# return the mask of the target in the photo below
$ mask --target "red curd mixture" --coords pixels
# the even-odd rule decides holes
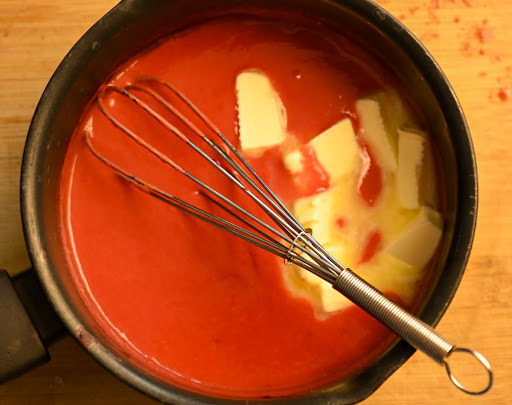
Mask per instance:
[[[136,189],[95,158],[85,145],[84,131],[90,131],[95,148],[113,161],[145,179],[200,206],[204,206],[195,186],[140,148],[112,126],[93,103],[86,109],[69,145],[62,172],[60,190],[63,231],[71,272],[83,301],[109,337],[136,363],[160,378],[188,389],[219,396],[248,398],[299,394],[318,388],[362,370],[380,355],[394,337],[387,329],[357,307],[350,306],[327,317],[319,318],[311,301],[291,293],[283,278],[283,260],[183,213]],[[330,36],[321,28],[310,29],[288,22],[242,17],[226,17],[194,26],[161,41],[125,64],[112,77],[111,84],[125,85],[142,75],[152,75],[171,82],[192,100],[235,145],[239,145],[235,83],[238,73],[253,68],[268,76],[287,112],[287,129],[302,145],[343,118],[350,118],[357,132],[359,124],[355,108],[356,99],[390,85],[391,79],[375,60],[342,36]],[[158,127],[153,120],[134,111],[133,105],[112,94],[104,99],[110,111],[130,127],[135,128],[184,167],[233,197],[236,189],[224,179],[212,175],[212,168],[201,165],[187,146]],[[328,186],[328,176],[311,160],[300,183],[294,180],[284,165],[278,147],[247,158],[285,203],[320,192]],[[382,189],[381,172],[368,147],[359,139],[361,148],[366,150],[370,166],[359,187],[359,197],[371,208]],[[359,262],[368,261],[382,245],[380,233],[370,230]],[[346,227],[346,217],[336,220],[340,228]]]

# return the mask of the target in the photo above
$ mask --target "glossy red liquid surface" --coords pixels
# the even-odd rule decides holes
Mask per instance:
[[[94,104],[87,110],[70,143],[62,173],[60,194],[63,229],[71,270],[81,296],[109,338],[137,364],[166,381],[194,390],[220,396],[239,397],[256,397],[298,394],[326,385],[360,370],[371,361],[390,343],[392,336],[384,327],[355,306],[324,320],[316,319],[312,303],[292,296],[283,283],[283,260],[190,217],[134,188],[95,158],[85,146],[83,131],[92,130],[94,147],[119,165],[181,197],[215,211],[196,194],[197,187],[144,151],[112,126]],[[201,108],[234,144],[238,145],[235,81],[237,74],[246,69],[259,69],[270,78],[287,111],[289,133],[303,144],[344,117],[351,118],[358,128],[354,105],[356,99],[389,84],[387,74],[377,69],[378,63],[343,37],[296,26],[293,22],[275,22],[242,17],[214,21],[194,27],[159,42],[156,46],[128,62],[113,77],[112,84],[125,85],[141,75],[152,75],[170,81]],[[177,162],[236,200],[241,200],[233,185],[213,173],[212,167],[202,164],[185,144],[163,131],[153,120],[136,111],[130,103],[110,94],[104,101],[115,116],[142,133],[161,150],[176,158]],[[278,150],[271,151],[250,161],[284,202],[326,186],[324,174],[313,175],[300,184],[294,183],[282,164]],[[371,181],[361,187],[362,195],[371,204],[378,195],[381,180],[368,175]]]

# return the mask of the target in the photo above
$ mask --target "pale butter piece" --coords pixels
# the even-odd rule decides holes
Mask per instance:
[[[359,169],[361,160],[361,154],[353,127],[350,119],[343,119],[326,130],[311,140],[308,144],[314,151],[318,161],[329,175],[332,184],[345,175],[353,173]]]
[[[309,197],[300,198],[296,200],[293,208],[293,212],[295,216],[304,226],[313,230],[313,237],[321,244],[326,244],[332,241],[333,237],[332,233],[335,226],[335,220],[340,199],[343,195],[338,188],[331,188],[327,190]]]
[[[329,283],[325,283],[321,285],[321,302],[322,308],[325,312],[330,313],[339,311],[353,304],[352,302],[342,294],[334,289]]]
[[[322,280],[320,284],[320,290],[321,304],[323,311],[329,313],[338,311],[352,304],[347,298],[333,288],[331,284]],[[347,255],[347,249],[339,245],[324,245],[325,249],[337,260],[343,265],[344,260]]]
[[[386,249],[388,253],[405,263],[417,269],[423,269],[432,258],[439,243],[442,235],[443,222],[441,215],[430,207],[424,206],[420,209],[419,213],[404,230]]]
[[[417,282],[421,280],[424,274],[423,269],[416,268],[383,251],[376,256],[370,268],[364,274],[364,279],[379,290],[383,292],[392,292],[397,295],[406,303],[411,303],[417,291]]]
[[[306,227],[305,223],[316,222],[319,215],[315,208],[314,201],[319,196],[324,193],[320,193],[315,195],[307,197],[298,198],[294,203],[293,208],[293,213],[296,218]]]
[[[393,141],[387,132],[385,128],[380,105],[376,100],[369,98],[361,99],[356,102],[356,108],[364,134],[364,139],[368,144],[377,163],[383,170],[394,173],[397,167],[397,161],[395,151],[393,145]]]
[[[284,155],[283,160],[285,167],[293,174],[297,174],[301,172],[304,168],[304,164],[303,162],[304,158],[302,153],[299,148],[294,150]]]
[[[408,209],[415,209],[419,207],[420,203],[420,183],[422,164],[424,152],[425,139],[422,135],[408,131],[398,129],[398,167],[396,175],[397,187],[399,201],[402,207]]]
[[[308,283],[314,286],[317,286],[324,282],[321,278],[314,274],[303,268],[298,268],[301,281]]]
[[[415,284],[422,278],[424,272],[405,263],[386,252],[380,252],[374,259],[365,266],[353,270],[363,279],[381,292],[392,292],[397,295],[406,303],[410,303],[413,299],[416,292]],[[354,304],[341,293],[333,289],[329,283],[324,282],[320,285],[321,289],[320,293],[322,309],[328,313],[337,312]]]
[[[305,226],[313,228],[313,236],[342,264],[353,268],[360,276],[381,291],[397,294],[406,303],[412,302],[417,291],[418,282],[422,279],[427,264],[433,257],[441,239],[443,226],[441,215],[426,205],[429,201],[425,199],[425,171],[429,172],[435,184],[435,172],[433,163],[429,166],[429,146],[427,138],[423,138],[421,159],[418,144],[412,147],[402,145],[402,151],[406,156],[400,157],[399,128],[415,135],[416,130],[410,129],[409,113],[403,105],[387,104],[383,102],[389,94],[373,95],[368,101],[369,109],[365,104],[368,100],[359,100],[359,109],[373,117],[366,125],[380,128],[380,143],[365,139],[378,163],[389,175],[384,177],[391,191],[383,196],[385,204],[376,211],[369,210],[356,199],[351,198],[352,182],[356,181],[364,165],[362,151],[358,148],[358,169],[346,176],[330,189],[322,193],[295,201],[294,213]],[[311,300],[318,311],[317,315],[322,319],[353,304],[329,284],[306,270],[290,272],[296,277],[294,288],[305,293],[305,297]],[[357,264],[360,257],[358,242],[367,228],[379,223],[384,241],[394,241],[376,255],[372,260],[363,264]],[[285,164],[291,172],[300,172],[303,168],[304,154],[297,150],[292,150],[287,164],[285,155]],[[398,187],[403,187],[402,194],[410,194],[408,198],[418,203],[415,209],[404,210],[399,195]],[[347,223],[341,227],[335,224],[340,212],[349,213]],[[315,150],[319,162],[328,172],[328,165],[322,159],[319,152]],[[381,162],[387,150],[391,163],[387,166]],[[332,143],[326,141],[325,151],[334,150]],[[361,125],[365,126],[359,110]],[[405,179],[398,180],[398,176],[405,175]],[[410,185],[415,181],[416,188]],[[406,170],[407,165],[414,168]],[[321,140],[322,133],[316,139]],[[413,144],[418,139],[413,137]],[[324,132],[332,130],[335,126]]]
[[[326,285],[330,287],[330,283],[326,282],[320,277],[314,274],[303,268],[299,268],[299,273],[302,280],[316,286]],[[332,246],[327,243],[323,244],[323,246],[334,258],[341,262],[345,254],[346,249],[340,245]]]
[[[396,147],[396,140],[398,137],[397,129],[402,127],[405,125],[413,125],[414,119],[401,98],[398,92],[392,89],[386,89],[376,93],[371,97],[378,101],[380,107],[385,129],[392,143],[392,147]]]
[[[236,92],[237,98],[240,141],[241,149],[245,150],[266,148],[277,145],[283,142],[285,138],[286,120],[286,115],[284,107],[279,97],[267,76],[259,71],[244,71],[237,76],[236,81]]]

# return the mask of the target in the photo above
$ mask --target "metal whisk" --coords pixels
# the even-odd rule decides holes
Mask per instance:
[[[200,194],[220,207],[226,216],[218,216],[197,207],[151,184],[122,168],[97,151],[93,145],[90,130],[85,133],[86,144],[94,156],[138,189],[197,218],[245,240],[311,272],[331,284],[334,288],[396,333],[414,347],[445,367],[450,379],[456,387],[468,394],[479,395],[489,391],[493,383],[493,373],[489,362],[479,353],[470,349],[458,347],[437,333],[427,324],[408,313],[336,260],[315,240],[310,229],[306,229],[292,214],[263,181],[237,150],[211,121],[189,100],[169,83],[153,77],[140,77],[135,82],[122,88],[110,85],[103,89],[97,99],[99,109],[112,124],[139,145],[181,174],[197,184]],[[180,166],[172,159],[154,147],[138,134],[112,115],[104,101],[104,96],[112,92],[117,93],[135,104],[167,130],[189,146],[216,170],[232,182],[266,214],[265,220],[250,212]],[[449,361],[451,354],[461,352],[474,356],[484,367],[488,376],[487,386],[480,390],[470,390],[457,380],[450,369]],[[168,113],[172,114],[183,126],[181,130],[139,97],[138,93],[143,93]],[[159,87],[167,92],[171,92],[181,100],[179,108],[155,88]],[[179,109],[186,108],[201,122],[201,129]],[[198,139],[191,140],[182,130],[193,133]],[[198,146],[200,140],[204,142],[203,147]]]

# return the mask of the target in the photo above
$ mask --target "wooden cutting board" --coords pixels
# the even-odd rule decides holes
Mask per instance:
[[[478,162],[480,190],[478,226],[470,263],[456,296],[438,328],[440,332],[455,341],[479,350],[487,356],[495,368],[496,380],[494,389],[484,397],[470,397],[459,392],[449,383],[443,369],[418,352],[369,399],[364,401],[364,405],[437,404],[509,404],[512,393],[512,313],[509,299],[512,295],[512,213],[509,202],[512,198],[512,98],[512,0],[382,0],[378,2],[400,19],[426,44],[449,78],[465,111],[472,133]],[[41,94],[52,73],[69,49],[90,26],[118,2],[114,0],[70,0],[66,1],[32,0],[0,0],[0,226],[0,268],[6,268],[13,274],[30,266],[24,244],[19,209],[19,174],[24,143],[31,117]],[[50,363],[0,387],[0,405],[48,404],[150,404],[154,402],[120,382],[97,365],[72,339],[66,338],[51,348],[52,359]]]

